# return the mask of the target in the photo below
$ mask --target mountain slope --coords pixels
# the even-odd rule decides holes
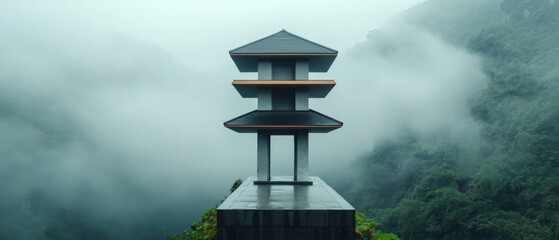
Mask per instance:
[[[480,138],[474,141],[446,139],[435,144],[429,143],[416,133],[406,132],[377,146],[374,151],[356,162],[360,172],[358,183],[345,193],[356,207],[378,217],[382,228],[395,232],[404,239],[557,239],[559,234],[559,66],[559,4],[555,1],[506,0],[501,2],[495,1],[449,1],[433,0],[420,5],[401,16],[453,43],[482,57],[484,71],[489,79],[488,86],[469,103],[470,113],[481,127]],[[374,36],[367,41],[375,41]]]

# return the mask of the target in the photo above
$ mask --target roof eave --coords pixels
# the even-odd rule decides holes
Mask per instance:
[[[306,54],[230,54],[231,57],[240,72],[258,72],[257,66],[260,59],[308,59],[309,63],[309,72],[327,72],[333,63],[337,56],[337,54],[316,54],[312,55]]]

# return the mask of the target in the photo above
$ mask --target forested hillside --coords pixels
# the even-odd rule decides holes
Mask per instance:
[[[483,59],[483,67],[489,82],[482,92],[470,101],[470,113],[481,127],[478,139],[465,138],[462,142],[450,139],[436,143],[428,142],[412,131],[393,139],[388,139],[355,163],[359,175],[355,183],[343,194],[356,208],[376,217],[380,228],[396,233],[403,239],[559,239],[559,3],[554,0],[493,0],[457,1],[431,0],[413,8],[399,16],[436,34],[459,47],[465,48]],[[366,41],[376,41],[373,36]]]

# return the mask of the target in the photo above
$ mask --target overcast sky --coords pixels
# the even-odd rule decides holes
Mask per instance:
[[[78,129],[101,144],[132,154],[130,162],[141,166],[139,158],[151,155],[158,157],[175,154],[176,160],[169,160],[170,165],[184,163],[189,168],[206,167],[191,172],[197,176],[212,168],[215,164],[203,163],[193,165],[193,156],[203,156],[204,148],[214,139],[219,139],[217,149],[230,148],[236,154],[226,156],[241,158],[244,162],[228,161],[223,165],[242,165],[243,174],[253,172],[254,166],[243,166],[248,162],[253,163],[255,135],[238,134],[223,128],[222,122],[254,109],[256,105],[255,99],[243,100],[229,83],[242,75],[245,79],[256,78],[255,74],[239,74],[227,51],[284,29],[311,40],[340,51],[340,56],[332,69],[342,66],[342,56],[357,43],[365,41],[367,34],[401,11],[421,2],[421,0],[381,1],[251,1],[247,0],[193,1],[166,0],[162,1],[86,1],[62,0],[57,1],[0,1],[0,49],[3,53],[0,57],[0,81],[6,101],[21,101],[20,111],[25,108],[50,110],[47,103],[69,115],[72,120],[82,126]],[[336,102],[317,100],[326,104],[325,111]],[[346,79],[337,79],[341,85],[350,86]],[[325,78],[335,78],[331,72],[324,74]],[[154,135],[162,138],[157,140],[144,137]],[[333,116],[345,122],[347,116]],[[341,102],[351,102],[351,98],[343,97]],[[362,79],[352,79],[354,85]],[[339,89],[337,94],[348,95]],[[62,116],[53,112],[53,118]],[[220,157],[205,156],[214,159]]]
[[[329,171],[334,163],[346,164],[373,148],[375,140],[387,137],[402,128],[427,129],[431,131],[464,119],[463,114],[448,114],[449,110],[464,110],[464,103],[473,91],[464,91],[460,84],[470,82],[475,90],[478,82],[467,79],[480,71],[474,58],[423,30],[403,24],[394,24],[394,16],[423,0],[347,1],[315,0],[253,1],[246,0],[194,1],[167,0],[163,1],[87,1],[62,0],[58,1],[0,1],[0,30],[0,87],[9,106],[20,106],[18,112],[37,113],[37,109],[47,111],[54,125],[60,124],[65,113],[83,137],[75,141],[95,142],[97,149],[115,151],[141,172],[148,170],[160,175],[172,171],[185,171],[192,178],[208,178],[206,184],[222,185],[234,178],[254,174],[256,137],[252,134],[238,134],[223,127],[222,122],[255,109],[255,99],[242,99],[230,84],[233,79],[255,79],[257,74],[240,74],[229,56],[228,51],[284,29],[308,39],[339,51],[339,56],[328,73],[310,75],[314,79],[335,79],[339,83],[326,99],[311,100],[311,107],[346,123],[341,130],[311,136],[311,172]],[[382,48],[398,49],[397,55],[385,55]],[[285,161],[281,174],[289,173],[291,161]],[[227,176],[220,172],[208,177],[209,170],[227,170]],[[291,151],[279,149],[272,153],[285,152],[285,158],[291,157]],[[143,182],[147,176],[128,171]],[[329,164],[313,164],[326,158]],[[444,84],[452,84],[449,89],[441,89]],[[381,29],[374,37],[368,33]],[[356,53],[366,52],[360,60]],[[92,156],[89,151],[81,162]],[[450,103],[444,106],[432,107],[442,103]],[[452,62],[452,66],[439,67]],[[423,114],[434,110],[438,113]]]
[[[44,26],[48,29],[52,23],[57,26],[56,30],[62,32],[68,29],[80,28],[121,33],[129,37],[154,44],[166,50],[182,62],[196,69],[213,69],[216,65],[220,67],[234,67],[228,56],[227,51],[285,28],[287,30],[332,48],[342,51],[363,40],[369,31],[378,27],[396,13],[424,0],[360,0],[356,1],[322,0],[286,0],[278,1],[232,0],[192,1],[176,0],[150,1],[115,1],[111,0],[89,1],[60,0],[56,1],[24,1],[1,1],[0,6],[3,10],[4,27]]]

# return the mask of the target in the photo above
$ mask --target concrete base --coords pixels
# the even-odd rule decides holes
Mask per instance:
[[[254,185],[255,177],[248,177],[242,185],[223,202],[217,209],[218,219],[218,239],[223,240],[237,239],[241,240],[258,239],[307,239],[354,240],[355,212],[353,207],[318,177],[310,177],[313,185]]]

